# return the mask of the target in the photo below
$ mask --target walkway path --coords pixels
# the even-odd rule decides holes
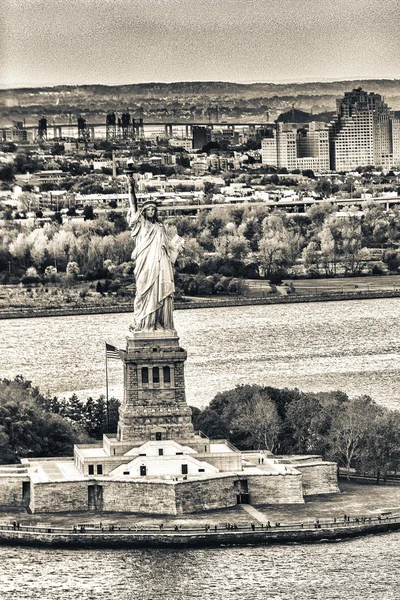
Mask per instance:
[[[252,506],[247,504],[241,504],[241,507],[254,519],[261,523],[265,524],[268,520],[266,516],[261,512]]]

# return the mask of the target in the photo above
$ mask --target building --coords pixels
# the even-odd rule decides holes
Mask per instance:
[[[400,167],[400,118],[393,118],[391,122],[392,134],[392,141],[393,147],[392,145],[393,155],[393,167]]]
[[[262,163],[267,165],[290,170],[301,169],[299,170],[309,169],[326,171],[330,169],[329,150],[329,132],[324,123],[313,122],[301,125],[294,123],[286,123],[278,122],[275,129],[270,130],[270,136],[262,139]]]
[[[169,140],[169,144],[171,147],[182,148],[187,152],[191,152],[193,149],[193,139],[189,138],[170,138]]]
[[[240,503],[263,504],[302,503],[307,495],[338,492],[336,464],[325,462],[319,456],[275,457],[267,451],[241,452],[224,439],[213,440],[193,429],[190,409],[186,401],[184,367],[187,356],[175,331],[134,332],[128,337],[125,350],[112,349],[123,363],[123,396],[119,412],[118,430],[116,434],[104,434],[102,442],[86,445],[76,445],[72,458],[23,458],[20,465],[1,466],[0,471],[0,507],[28,508],[32,512],[114,511],[150,514],[178,514],[230,507]]]
[[[371,165],[378,167],[390,168],[399,160],[394,154],[398,152],[399,140],[399,132],[397,123],[387,105],[379,94],[365,92],[360,87],[350,92],[346,92],[343,98],[337,100],[337,114],[330,128],[330,147],[331,169],[338,171],[349,171],[359,167]]]
[[[192,146],[194,150],[201,149],[208,143],[211,141],[211,130],[209,127],[197,126],[193,126],[192,131]]]
[[[320,171],[330,171],[330,165],[329,136],[329,131],[324,124],[315,122],[308,123],[308,128],[298,130],[297,135],[297,168],[301,170],[310,169]]]
[[[0,130],[1,134],[0,141],[7,142],[13,142],[23,144],[27,144],[33,142],[33,132],[25,128],[24,123],[19,121],[14,121],[12,127],[6,128]]]

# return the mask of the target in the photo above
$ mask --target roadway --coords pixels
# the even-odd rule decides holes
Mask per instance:
[[[179,211],[186,212],[192,211],[197,212],[201,210],[210,210],[215,207],[240,205],[253,206],[270,206],[275,208],[290,209],[296,208],[296,212],[305,212],[306,208],[312,205],[319,204],[327,200],[340,206],[358,206],[362,208],[363,204],[369,200],[372,200],[377,203],[385,205],[387,210],[394,205],[400,204],[400,196],[391,198],[379,197],[368,199],[361,199],[357,198],[343,199],[330,198],[317,200],[313,199],[301,200],[295,200],[263,201],[255,202],[242,197],[236,202],[197,204],[160,204],[159,209],[160,212],[168,211],[173,212]],[[289,210],[288,212],[294,212]]]
[[[305,213],[308,206],[319,204],[325,201],[332,202],[339,206],[358,206],[361,210],[364,203],[371,200],[379,204],[383,204],[388,211],[390,207],[400,204],[400,196],[392,198],[379,197],[368,199],[358,199],[354,198],[346,199],[339,199],[331,198],[316,200],[312,199],[302,200],[254,201],[244,198],[238,198],[238,202],[229,202],[198,204],[163,204],[161,199],[158,208],[159,212],[169,214],[192,213],[197,213],[204,210],[209,211],[217,207],[230,207],[235,206],[258,207],[271,207],[283,210],[290,213],[296,213],[300,214]],[[127,207],[119,207],[112,209],[103,205],[93,205],[95,212],[99,214],[112,211],[123,213],[127,212]],[[54,212],[44,207],[44,216],[51,216]]]

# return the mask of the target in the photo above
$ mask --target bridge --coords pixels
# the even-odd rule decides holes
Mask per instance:
[[[156,135],[163,136],[167,138],[177,137],[180,138],[191,138],[193,134],[193,127],[207,127],[213,130],[232,130],[233,132],[246,129],[252,131],[268,126],[268,122],[242,122],[238,121],[232,122],[185,121],[145,121],[134,120],[130,126],[132,134],[138,139],[148,139]],[[47,123],[46,132],[46,139],[50,140],[65,139],[79,139],[79,133],[78,123],[55,123]],[[85,128],[88,133],[91,140],[100,139],[104,139],[107,135],[107,129],[108,127],[106,123],[86,123]],[[111,127],[115,130],[115,140],[123,139],[123,130],[117,123]],[[39,136],[39,125],[28,125],[24,129],[32,132],[35,139]]]
[[[239,206],[251,208],[254,207],[268,207],[281,210],[288,213],[300,214],[304,214],[308,207],[327,201],[335,204],[341,207],[352,206],[357,206],[362,212],[364,203],[370,200],[383,205],[386,211],[393,207],[400,204],[400,196],[390,198],[379,197],[368,199],[338,199],[332,198],[315,200],[311,199],[288,201],[290,200],[276,201],[254,201],[244,198],[237,198],[238,202],[199,203],[194,202],[192,203],[179,202],[174,199],[163,200],[162,198],[156,198],[159,212],[168,215],[172,215],[185,213],[189,215],[195,215],[202,211],[209,211],[217,207],[226,207]],[[107,197],[102,198],[103,203],[92,204],[98,213],[105,213],[109,210],[106,206]],[[113,210],[117,212],[125,213],[128,208],[123,206],[124,200],[126,203],[126,195],[120,195],[120,201],[119,206]],[[82,206],[86,205],[84,197],[80,199]]]
[[[362,210],[364,204],[370,200],[385,206],[385,210],[389,210],[393,206],[400,204],[400,196],[394,197],[378,197],[367,199],[354,198],[346,199],[341,199],[331,198],[315,200],[315,199],[284,200],[255,202],[240,198],[235,202],[196,204],[173,203],[173,201],[161,202],[159,207],[159,211],[172,213],[179,212],[188,212],[196,213],[203,210],[211,210],[216,207],[226,206],[225,207],[240,205],[239,206],[257,207],[266,206],[281,209],[287,212],[301,213],[305,213],[308,207],[317,204],[327,201],[342,207],[349,206],[357,206]]]

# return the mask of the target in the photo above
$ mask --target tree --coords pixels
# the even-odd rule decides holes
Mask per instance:
[[[241,295],[243,294],[245,290],[245,286],[241,280],[237,278],[232,278],[229,283],[228,286],[227,290],[229,294]]]
[[[0,463],[17,462],[18,457],[37,456],[67,456],[72,454],[74,444],[87,440],[80,430],[72,426],[59,415],[50,412],[46,407],[50,405],[50,399],[45,399],[31,383],[19,375],[13,380],[4,379],[0,380],[0,393],[2,400],[0,411]]]
[[[331,196],[332,194],[332,184],[330,179],[326,178],[322,178],[317,181],[315,188],[315,191],[323,197],[321,198],[326,198]]]
[[[49,245],[48,231],[43,228],[39,228],[31,231],[28,236],[28,240],[30,245],[30,253],[32,260],[34,264],[37,268],[42,269],[45,265],[45,263],[48,258],[48,243]]]
[[[305,272],[311,275],[318,275],[319,273],[320,255],[320,251],[317,242],[312,241],[303,249],[302,256]]]
[[[212,237],[216,238],[225,225],[229,222],[229,214],[227,209],[223,207],[216,207],[211,210],[208,214],[206,218],[206,225],[209,230]]]
[[[56,267],[50,265],[46,267],[44,273],[45,277],[48,281],[55,282],[55,281],[57,277],[57,271]]]
[[[26,285],[31,284],[35,284],[40,283],[41,280],[39,276],[35,267],[29,267],[26,271],[25,275],[21,278],[21,282]]]
[[[201,274],[198,274],[195,279],[197,284],[197,291],[198,295],[202,296],[206,296],[214,294],[214,290],[215,286],[214,281],[212,276],[205,276]]]
[[[312,204],[306,211],[308,216],[315,225],[319,228],[322,226],[327,217],[338,210],[338,206],[326,200],[319,203]]]
[[[80,273],[80,269],[78,264],[75,262],[68,262],[68,263],[66,267],[66,273],[72,277],[74,279],[76,279],[77,275]]]
[[[12,165],[5,165],[1,167],[0,168],[0,181],[7,183],[11,183],[15,179],[14,174],[14,169]]]
[[[397,472],[400,467],[400,411],[389,411],[382,414],[378,414],[368,429],[363,450],[360,457],[360,465],[362,470],[374,474],[378,485],[381,478],[385,480],[388,474]]]
[[[260,263],[264,270],[266,278],[269,278],[282,272],[289,264],[289,256],[290,252],[289,235],[281,216],[271,215],[264,219],[263,224],[263,234],[259,244],[260,251],[258,256]]]
[[[319,430],[319,417],[322,409],[318,400],[314,395],[303,394],[298,398],[293,400],[288,407],[286,415],[286,420],[292,431],[292,436],[295,443],[294,450],[298,452],[303,453],[315,451],[315,447],[321,433]]]
[[[389,270],[395,273],[398,273],[400,269],[400,251],[398,250],[389,250],[384,253],[383,260],[384,262],[387,266]]]
[[[64,144],[57,143],[53,145],[51,149],[51,153],[53,156],[57,156],[64,155],[65,153],[65,148]]]
[[[85,221],[92,220],[95,218],[93,207],[89,205],[86,205],[83,212],[84,218]]]
[[[337,266],[338,258],[338,253],[337,240],[333,234],[332,230],[329,223],[325,222],[322,229],[318,235],[320,239],[321,249],[321,260],[327,276],[336,275]]]
[[[259,248],[259,242],[262,230],[261,224],[259,220],[255,217],[248,217],[243,223],[243,225],[238,229],[249,242],[251,251],[257,251]]]
[[[246,439],[245,443],[246,447],[253,449],[268,449],[274,452],[278,449],[279,435],[281,427],[281,422],[275,405],[267,394],[257,391],[232,423],[233,427],[240,430],[245,433]]]
[[[368,433],[380,409],[369,396],[360,396],[347,403],[333,416],[330,436],[331,438],[333,456],[344,466],[349,469],[356,466],[356,462],[360,457],[362,452],[362,448],[366,441]]]
[[[18,200],[18,207],[20,211],[27,212],[31,212],[36,205],[37,208],[38,202],[35,194],[28,192],[24,192],[19,195]]]
[[[229,432],[229,426],[219,414],[210,408],[206,408],[194,417],[194,429],[202,432],[209,437],[213,439],[227,439]]]

